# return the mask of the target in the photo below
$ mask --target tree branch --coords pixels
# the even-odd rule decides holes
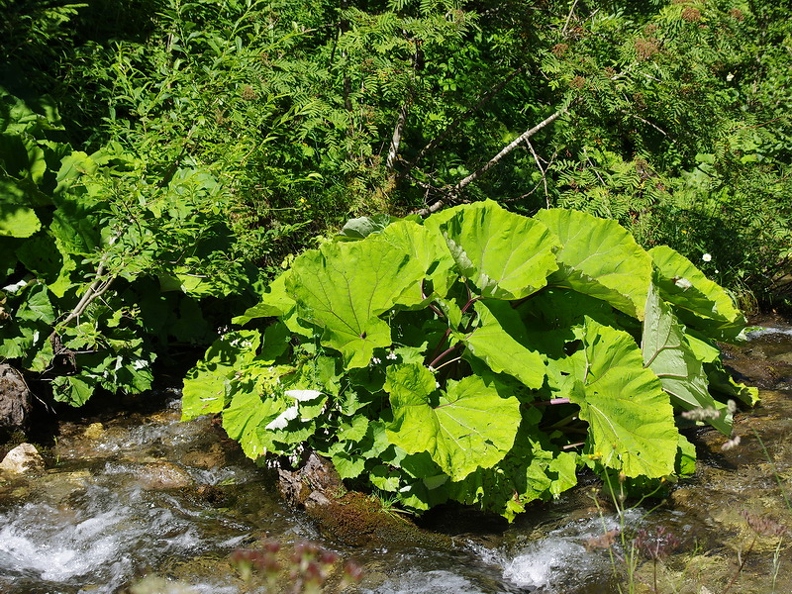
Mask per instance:
[[[532,155],[537,166],[541,173],[546,201],[546,206],[548,209],[551,208],[546,174],[546,170],[542,166],[539,158],[532,145],[527,138],[525,141]]]
[[[535,126],[526,131],[506,146],[496,155],[476,171],[466,177],[456,184],[448,193],[453,200],[465,186],[479,178],[522,143],[565,113],[565,108],[557,111]],[[424,216],[431,214],[441,209],[444,205],[444,200],[439,200],[428,207],[417,211],[417,214]]]
[[[471,115],[480,109],[486,103],[502,90],[505,86],[519,74],[524,71],[525,66],[520,66],[511,73],[499,83],[485,94],[471,107],[452,121],[442,132],[421,149],[417,155],[407,164],[405,168],[399,175],[399,179],[404,178],[428,152],[432,150],[444,140],[464,121]]]
[[[99,297],[109,289],[115,277],[101,278],[104,273],[104,262],[100,262],[96,272],[95,279],[77,304],[62,322],[58,326],[66,326],[73,320],[79,317],[95,299]]]
[[[477,179],[498,163],[502,159],[507,155],[511,153],[515,148],[542,129],[554,121],[564,113],[564,110],[559,110],[532,128],[526,131],[505,147],[496,155],[483,166],[459,182],[454,188],[457,193],[467,185]]]

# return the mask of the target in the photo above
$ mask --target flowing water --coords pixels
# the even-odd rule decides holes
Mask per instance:
[[[406,546],[403,538],[354,549],[326,539],[304,515],[286,508],[278,499],[273,474],[250,463],[209,419],[180,423],[177,394],[160,394],[158,412],[110,415],[61,424],[57,441],[48,453],[48,471],[36,476],[0,479],[0,592],[7,594],[147,593],[172,594],[265,592],[259,581],[243,582],[228,557],[235,551],[277,540],[287,549],[294,543],[312,541],[346,559],[354,558],[364,571],[358,592],[373,594],[473,593],[608,594],[632,583],[639,592],[665,592],[705,594],[726,591],[745,593],[792,592],[792,557],[784,544],[792,538],[777,526],[792,526],[792,513],[785,497],[792,493],[792,329],[784,327],[755,331],[748,346],[733,353],[732,366],[763,388],[761,406],[737,417],[741,446],[727,451],[720,449],[726,438],[707,430],[695,435],[700,461],[696,477],[682,482],[656,510],[654,500],[617,514],[604,496],[594,497],[594,485],[582,486],[554,502],[535,506],[511,525],[464,510],[450,509],[428,516],[425,527],[451,536],[448,547]],[[641,555],[632,538],[642,530],[645,536],[672,533],[679,543],[655,564]],[[284,572],[280,585],[293,580]],[[338,590],[338,582],[327,587],[327,592]]]

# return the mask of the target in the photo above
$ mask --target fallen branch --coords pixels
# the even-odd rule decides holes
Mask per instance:
[[[399,173],[399,180],[409,174],[409,173],[426,154],[432,150],[450,135],[459,125],[501,91],[508,83],[525,70],[524,65],[516,69],[480,98],[475,104],[453,120],[442,132],[421,149],[417,155],[406,165],[403,171]]]
[[[496,155],[480,168],[463,179],[450,189],[448,193],[453,200],[463,188],[483,175],[522,143],[527,141],[529,138],[564,114],[567,109],[560,109],[532,128],[526,131],[506,146]],[[441,209],[444,205],[444,200],[439,200],[426,208],[417,211],[417,214],[424,216],[431,214]]]
[[[65,326],[80,316],[92,302],[106,292],[110,288],[115,278],[111,276],[102,279],[104,272],[104,262],[100,262],[97,268],[95,279],[88,288],[78,303],[62,322],[58,326]]]

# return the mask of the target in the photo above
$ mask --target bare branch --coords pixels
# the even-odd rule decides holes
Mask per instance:
[[[478,110],[498,93],[512,80],[519,74],[524,71],[525,66],[520,66],[494,87],[486,93],[471,107],[452,121],[442,132],[421,149],[417,155],[407,164],[403,172],[399,173],[399,178],[405,177],[428,152],[432,150],[449,136],[461,123]]]
[[[551,208],[547,181],[546,175],[546,171],[541,164],[540,160],[532,145],[528,139],[526,139],[526,143],[534,159],[536,164],[542,175],[542,179],[543,183],[545,196],[546,200],[546,206],[548,209]]]
[[[526,131],[505,147],[496,155],[480,168],[460,181],[447,192],[451,200],[455,200],[459,193],[465,186],[479,178],[523,142],[554,121],[566,112],[566,107],[557,111],[535,126]],[[445,205],[445,200],[439,200],[426,208],[417,211],[417,214],[424,216],[431,214],[441,209]]]
[[[555,112],[547,118],[532,128],[526,131],[505,147],[496,155],[483,166],[459,182],[453,189],[457,192],[473,181],[477,179],[498,163],[502,159],[513,151],[515,148],[542,129],[554,121],[563,114],[565,110],[560,110]]]
[[[574,1],[571,7],[564,26],[561,33],[563,37],[564,36],[565,36],[571,19],[574,13],[574,11],[578,2],[578,0],[574,0]]]
[[[113,277],[102,278],[104,271],[104,262],[100,262],[95,275],[95,279],[88,288],[78,303],[62,322],[58,326],[65,326],[80,316],[94,300],[99,297],[109,289],[115,278]]]

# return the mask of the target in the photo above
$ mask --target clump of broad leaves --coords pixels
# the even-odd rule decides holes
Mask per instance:
[[[376,218],[351,220],[340,235],[297,257],[288,270],[270,284],[260,303],[233,321],[243,327],[221,336],[188,375],[184,386],[183,417],[221,412],[225,429],[252,459],[294,455],[307,447],[330,458],[343,478],[355,486],[377,490],[408,509],[423,510],[449,500],[477,505],[512,520],[531,500],[552,498],[577,484],[577,471],[586,465],[601,475],[618,474],[641,485],[691,472],[696,451],[678,430],[674,412],[698,410],[706,421],[727,436],[731,434],[733,408],[724,403],[730,398],[753,404],[757,390],[737,384],[723,371],[715,341],[737,341],[746,321],[725,291],[674,250],[658,246],[646,252],[618,223],[570,210],[545,210],[530,218],[507,212],[491,200],[438,212],[425,220]]]

